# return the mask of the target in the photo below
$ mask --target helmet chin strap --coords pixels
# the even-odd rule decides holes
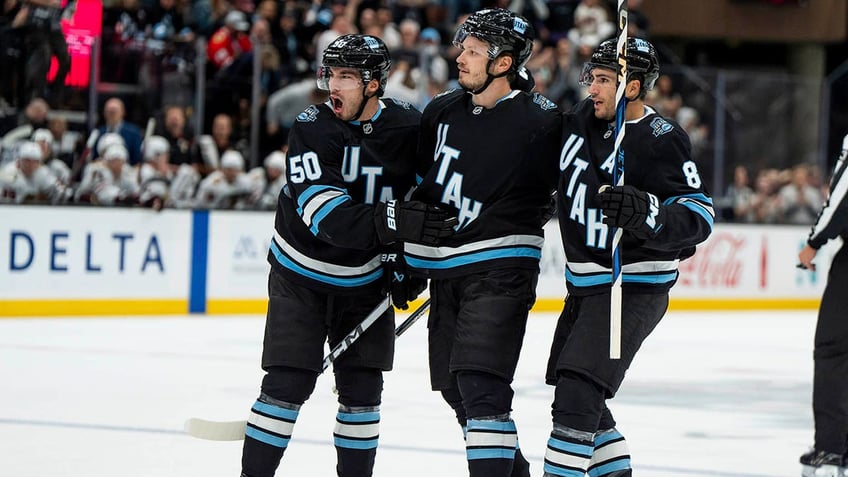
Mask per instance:
[[[368,100],[371,96],[366,95],[367,86],[363,87],[362,96],[362,100],[360,106],[354,116],[353,121],[358,121],[363,112]]]
[[[490,59],[487,64],[486,73],[487,71],[487,78],[482,86],[476,89],[472,90],[466,88],[462,88],[474,95],[481,94],[484,90],[488,88],[492,81],[497,78],[503,77],[509,74],[511,70],[508,70],[502,73],[497,75],[493,75],[488,72],[494,61],[495,60]]]

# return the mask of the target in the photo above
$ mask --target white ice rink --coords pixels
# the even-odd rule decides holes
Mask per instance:
[[[263,318],[256,316],[224,317],[186,316],[155,318],[88,318],[0,319],[0,477],[237,477],[242,443],[195,440],[181,433],[184,419],[193,416],[223,420],[244,419],[258,392]],[[750,312],[746,313],[669,313],[646,343],[629,372],[622,390],[610,406],[630,444],[635,476],[795,477],[801,474],[797,458],[812,441],[811,392],[814,312]],[[394,371],[386,375],[380,442],[375,477],[467,476],[461,433],[450,410],[428,386],[424,318],[399,339]],[[522,450],[531,462],[533,476],[542,476],[541,463],[550,426],[551,387],[543,385],[543,374],[555,316],[535,313],[531,318],[516,381],[515,416]],[[336,409],[331,376],[324,375],[302,411],[278,476],[334,476],[335,455],[331,438]]]

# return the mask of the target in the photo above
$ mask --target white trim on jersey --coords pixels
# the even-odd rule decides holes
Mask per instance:
[[[296,250],[292,245],[287,243],[275,229],[274,236],[274,241],[285,254],[298,264],[306,268],[326,274],[344,277],[359,276],[368,274],[380,268],[382,263],[378,254],[368,262],[360,266],[351,267],[320,261],[309,257]]]

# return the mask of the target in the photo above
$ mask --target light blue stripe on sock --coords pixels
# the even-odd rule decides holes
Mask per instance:
[[[245,432],[246,436],[267,444],[280,448],[286,448],[290,439],[276,436],[269,434],[255,428],[248,426]]]
[[[590,469],[588,473],[592,477],[600,477],[618,471],[626,470],[631,468],[630,463],[630,459],[623,459],[621,460],[612,462]]]
[[[491,448],[483,448],[481,449],[467,449],[467,460],[492,459],[514,459],[515,455],[515,449]]]
[[[593,447],[586,445],[577,444],[559,440],[551,437],[548,442],[549,446],[557,450],[589,458],[593,455]]]
[[[294,410],[284,408],[268,404],[258,400],[253,407],[258,412],[290,421],[296,421],[299,412]]]
[[[374,449],[378,447],[378,439],[362,440],[355,440],[336,437],[334,439],[334,445],[337,447],[352,449],[358,449],[363,450]]]
[[[545,473],[557,476],[568,477],[584,477],[585,473],[582,471],[570,469],[566,469],[558,467],[545,463],[543,469]]]

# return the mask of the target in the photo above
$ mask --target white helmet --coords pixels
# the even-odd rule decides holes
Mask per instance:
[[[97,156],[102,157],[109,146],[115,144],[126,145],[123,137],[116,133],[106,133],[101,136],[99,141],[97,144]]]
[[[286,157],[285,153],[278,151],[274,151],[267,156],[264,161],[264,167],[267,169],[275,169],[285,173],[286,167],[285,161]]]
[[[16,156],[18,160],[24,159],[28,159],[37,160],[41,161],[43,158],[43,154],[40,146],[34,142],[30,141],[26,141],[21,143],[18,147]]]
[[[144,143],[144,156],[145,160],[154,160],[157,156],[170,152],[170,143],[164,137],[156,135],[157,136],[152,136],[146,139]]]
[[[102,157],[106,160],[113,160],[113,159],[126,161],[130,158],[126,147],[122,144],[113,144],[106,148]]]
[[[225,169],[230,168],[235,169],[244,170],[244,159],[241,153],[237,151],[233,150],[228,150],[223,153],[220,161],[221,169]]]

